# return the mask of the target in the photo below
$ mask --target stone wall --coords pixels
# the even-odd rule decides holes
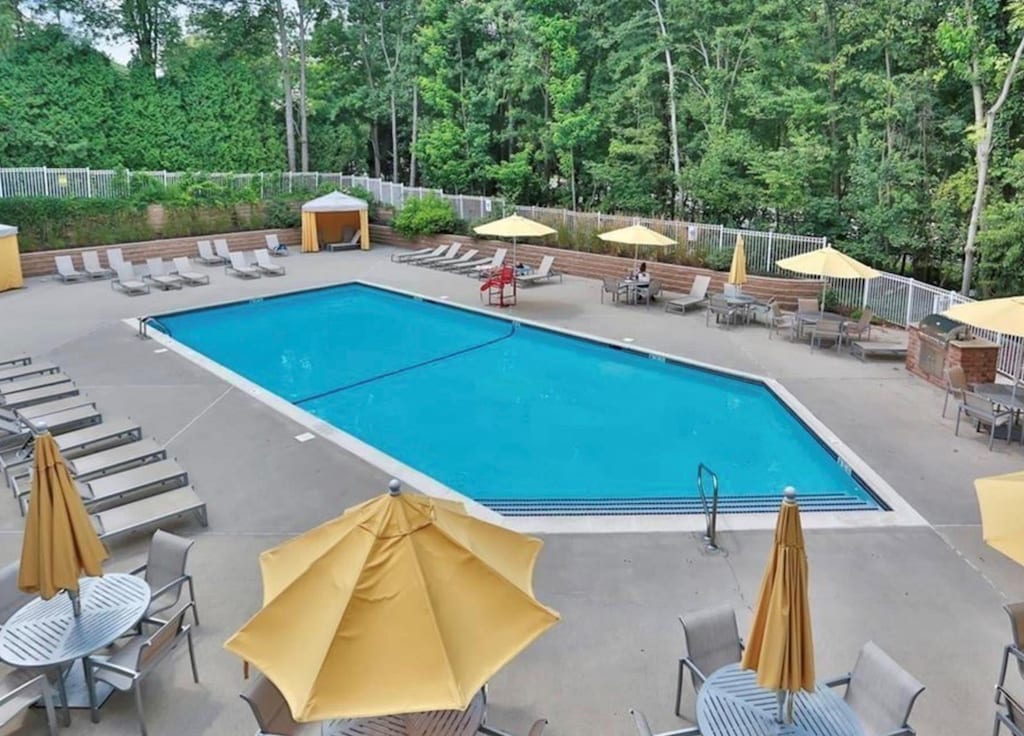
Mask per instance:
[[[122,250],[125,260],[138,264],[145,263],[147,258],[158,257],[165,259],[181,256],[193,256],[197,254],[197,240],[226,239],[231,250],[250,250],[266,247],[265,235],[276,233],[280,242],[292,246],[298,246],[301,242],[301,231],[297,229],[268,229],[263,230],[145,241],[116,245],[88,247],[50,251],[39,251],[21,254],[21,264],[24,277],[42,276],[56,273],[54,258],[58,255],[70,255],[77,268],[82,268],[81,253],[90,250],[97,251],[104,266],[108,265],[105,253],[108,248],[118,247]]]
[[[994,382],[996,378],[999,348],[995,343],[979,338],[963,341],[952,341],[945,351],[942,369],[939,375],[931,375],[918,364],[921,341],[920,331],[915,325],[908,329],[908,348],[905,363],[906,370],[940,387],[945,387],[945,374],[950,368],[959,367],[963,369],[967,382],[971,384]]]
[[[545,255],[555,256],[554,268],[566,274],[596,279],[622,277],[633,267],[633,260],[628,258],[520,243],[517,247],[517,260],[536,267]],[[742,291],[762,300],[775,297],[783,309],[795,309],[798,298],[820,298],[822,282],[811,279],[792,279],[751,276]],[[497,248],[508,247],[511,260],[511,243],[478,239],[467,236],[451,235],[423,236],[411,242],[385,226],[371,225],[371,243],[386,244],[406,248],[421,248],[456,242],[464,243],[464,248],[478,249],[482,256],[490,256]],[[693,267],[648,261],[648,269],[654,279],[661,281],[665,290],[677,293],[688,293],[695,276],[703,274],[712,277],[708,293],[722,292],[728,273]]]

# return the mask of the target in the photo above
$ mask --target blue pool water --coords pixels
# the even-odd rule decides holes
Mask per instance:
[[[701,462],[718,472],[726,510],[776,509],[782,488],[794,484],[807,508],[876,509],[880,503],[765,386],[761,384],[527,326],[362,285],[342,286],[159,317],[159,324],[178,341],[440,482],[503,513],[677,513],[697,510],[696,467]]]

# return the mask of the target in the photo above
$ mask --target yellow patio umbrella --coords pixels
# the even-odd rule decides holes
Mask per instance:
[[[731,266],[727,282],[734,285],[741,285],[747,282],[746,258],[745,253],[745,245],[742,235],[737,235]]]
[[[795,490],[787,487],[778,518],[771,555],[765,570],[750,632],[741,663],[741,668],[755,670],[757,683],[762,687],[779,692],[779,715],[781,721],[785,696],[800,690],[814,691],[815,685],[813,643],[808,595],[808,567]],[[790,696],[789,721],[792,714],[792,700]]]
[[[666,248],[677,243],[676,241],[644,226],[638,224],[599,234],[599,238],[605,241],[629,245],[634,245],[634,269],[637,264],[640,246],[649,246]]]
[[[43,599],[49,599],[64,589],[72,599],[75,616],[80,613],[77,595],[80,575],[97,576],[102,574],[102,563],[109,554],[99,539],[58,448],[50,433],[45,431],[34,438],[34,466],[19,569],[18,586],[23,592],[40,594]]]
[[[966,303],[956,305],[943,312],[944,315],[977,328],[990,330],[1013,336],[1024,337],[1024,296],[1014,296]],[[1020,365],[1019,365],[1010,396],[1015,396],[1017,385],[1020,380]]]
[[[983,538],[987,544],[1020,564],[1024,565],[1024,483],[1024,472],[1020,471],[1008,474],[979,478],[974,482],[982,520]]]
[[[281,690],[296,721],[367,717],[466,708],[478,690],[505,664],[560,619],[557,613],[535,600],[531,577],[542,542],[469,516],[461,504],[421,495],[401,493],[395,480],[389,493],[349,509],[343,515],[260,555],[264,589],[264,606],[225,643],[226,648],[254,665]]]
[[[825,247],[805,253],[776,261],[779,267],[799,273],[828,279],[832,278],[841,279],[873,279],[881,275],[878,271],[827,245]]]
[[[516,214],[498,220],[474,227],[474,231],[478,234],[492,237],[511,238],[513,247],[513,268],[518,265],[516,254],[517,238],[541,237],[557,233],[557,231],[547,226]]]

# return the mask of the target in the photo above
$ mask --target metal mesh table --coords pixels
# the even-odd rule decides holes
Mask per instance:
[[[109,645],[139,622],[149,606],[151,595],[150,586],[140,577],[124,574],[109,574],[96,578],[85,578],[80,581],[81,616],[74,618],[71,600],[67,594],[61,593],[49,600],[36,598],[18,610],[0,630],[0,660],[17,667],[47,668],[73,662]],[[89,707],[89,695],[81,665],[75,665],[64,678],[62,684],[62,699],[67,707]],[[110,694],[108,689],[99,697],[100,703]]]
[[[805,736],[863,736],[863,731],[855,715],[839,694],[827,686],[819,685],[814,693],[799,692],[794,699],[792,724],[781,724],[775,720],[778,709],[778,701],[776,692],[764,689],[757,685],[754,671],[740,670],[739,665],[732,664],[715,671],[702,686],[697,701],[697,722],[703,736]]]
[[[361,719],[343,719],[324,722],[321,729],[322,736],[474,736],[482,723],[486,712],[486,705],[483,692],[479,691],[465,711],[449,710]]]

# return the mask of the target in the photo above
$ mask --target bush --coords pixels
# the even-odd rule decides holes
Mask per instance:
[[[719,249],[714,249],[707,252],[704,257],[704,264],[706,268],[717,271],[726,271],[730,269],[733,255],[731,250]]]
[[[270,228],[292,228],[299,227],[301,220],[300,209],[301,205],[299,200],[285,196],[280,196],[266,202],[265,213],[265,227]]]
[[[453,208],[448,201],[434,194],[430,194],[425,197],[407,200],[402,208],[394,219],[394,227],[403,237],[410,238],[425,235],[440,233],[450,233],[458,230],[459,224]]]

